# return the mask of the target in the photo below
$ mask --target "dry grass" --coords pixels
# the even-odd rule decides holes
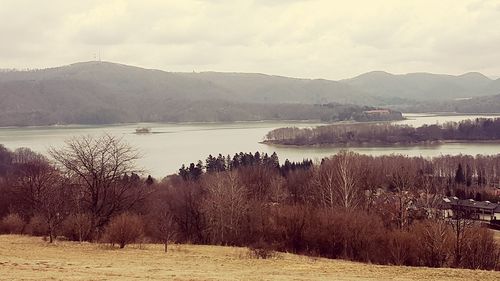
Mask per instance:
[[[492,230],[494,234],[494,237],[498,244],[499,242],[500,244],[500,231],[498,230]]]
[[[0,236],[0,280],[482,280],[500,280],[500,272],[478,271],[451,269],[438,269],[382,266],[363,264],[338,260],[316,259],[284,253],[278,258],[267,260],[249,259],[247,250],[243,248],[208,246],[180,245],[171,246],[168,254],[163,253],[161,245],[127,246],[124,250],[114,249],[106,246],[86,243],[58,242],[51,246],[39,238],[11,235]]]

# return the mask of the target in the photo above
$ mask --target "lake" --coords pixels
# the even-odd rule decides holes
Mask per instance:
[[[205,159],[209,154],[216,155],[220,152],[224,155],[240,152],[253,152],[258,151],[270,154],[276,151],[282,163],[286,159],[300,162],[303,158],[318,159],[337,153],[341,148],[327,147],[275,147],[259,143],[269,130],[287,126],[307,127],[321,125],[317,123],[283,122],[238,122],[236,123],[213,123],[167,124],[149,123],[96,126],[59,126],[37,127],[18,127],[0,128],[0,143],[12,150],[21,147],[28,147],[38,152],[45,153],[49,147],[59,147],[63,145],[65,140],[73,136],[86,135],[97,135],[106,133],[120,137],[140,151],[142,157],[137,164],[148,173],[157,178],[161,178],[169,174],[176,173],[181,165],[195,162],[199,159]],[[350,150],[365,154],[375,155],[400,154],[410,156],[430,156],[466,154],[474,155],[479,154],[490,155],[500,153],[500,143],[447,143],[449,144],[433,145],[385,147],[364,147],[350,148]],[[405,114],[406,120],[395,122],[415,126],[482,117],[500,117],[500,115],[459,115],[447,116],[412,114]],[[155,134],[135,134],[135,129],[141,127],[150,127]]]

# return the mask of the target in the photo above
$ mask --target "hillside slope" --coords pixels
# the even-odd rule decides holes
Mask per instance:
[[[67,124],[96,124],[130,122],[184,122],[247,121],[277,119],[297,120],[312,119],[333,120],[350,107],[318,107],[313,104],[340,103],[353,104],[376,103],[368,97],[357,93],[348,86],[333,81],[297,79],[256,74],[212,73],[175,73],[141,68],[106,62],[85,62],[54,68],[32,71],[22,71],[0,72],[0,126]],[[363,111],[362,107],[354,107],[357,112]]]
[[[371,265],[338,260],[332,260],[287,254],[282,254],[275,258],[264,260],[249,257],[247,248],[212,246],[178,245],[171,246],[169,252],[165,254],[161,245],[131,245],[121,250],[104,245],[70,242],[58,242],[54,245],[50,245],[35,237],[4,235],[0,237],[0,279],[5,280],[171,280],[349,280],[353,281],[362,280],[477,280],[485,281],[500,279],[500,272],[464,270],[460,269],[437,269]]]
[[[371,72],[349,79],[338,81],[319,79],[302,79],[251,73],[224,73],[214,72],[192,73],[176,73],[142,68],[113,63],[92,61],[72,64],[67,66],[31,71],[0,71],[0,126],[67,124],[95,124],[129,122],[234,121],[243,121],[273,119],[315,119],[334,120],[344,109],[313,106],[320,104],[345,104],[390,107],[399,106],[403,109],[428,102],[435,111],[444,111],[450,108],[449,101],[457,98],[483,96],[500,93],[500,80],[492,80],[479,73],[470,73],[458,76],[423,73],[396,75],[383,72]],[[479,112],[492,112],[500,105],[481,101],[481,106],[474,109]],[[354,110],[359,112],[363,110],[359,107]]]
[[[307,104],[336,102],[341,103],[357,103],[366,102],[368,97],[345,85],[335,81],[300,79],[249,73],[218,73],[214,72],[200,73],[175,73],[148,69],[106,62],[83,62],[61,67],[25,72],[8,72],[0,73],[0,83],[12,81],[44,81],[65,82],[67,87],[79,81],[84,81],[91,84],[110,95],[120,97],[162,98],[196,100],[220,99],[235,102],[309,103]],[[368,104],[376,101],[368,100]]]
[[[399,99],[408,100],[416,100],[420,101],[427,100],[436,100],[453,99],[474,97],[486,95],[500,94],[500,81],[493,80],[479,73],[467,73],[459,76],[423,73],[412,73],[401,75],[396,75],[380,71],[374,71],[349,79],[340,81],[368,94],[385,100],[389,102]]]

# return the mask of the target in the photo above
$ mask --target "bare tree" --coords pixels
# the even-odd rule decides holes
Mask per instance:
[[[398,201],[398,225],[400,229],[408,225],[409,213],[409,209],[413,201],[414,197],[413,190],[414,184],[414,180],[409,168],[403,165],[397,167],[392,176],[392,181],[391,183],[394,189],[394,195]]]
[[[336,187],[336,192],[339,204],[343,209],[350,210],[356,209],[360,205],[361,199],[361,192],[359,186],[360,176],[357,174],[360,169],[357,160],[358,155],[352,152],[342,151],[336,155],[337,167],[335,179]]]
[[[50,155],[55,159],[73,185],[81,194],[80,199],[84,208],[91,215],[92,229],[97,232],[108,222],[111,217],[119,212],[128,210],[144,198],[143,184],[135,178],[126,176],[129,174],[133,175],[137,172],[135,162],[139,157],[137,151],[119,138],[106,134],[98,137],[83,136],[66,141],[66,146],[60,149],[53,148],[49,150]]]
[[[342,151],[331,158],[323,161],[316,173],[315,183],[319,191],[321,201],[323,202],[324,206],[332,210],[337,206],[347,210],[352,210],[358,208],[361,202],[363,195],[360,189],[360,176],[357,174],[360,168],[357,159],[358,155],[352,152]]]
[[[230,243],[240,236],[241,226],[244,215],[248,209],[246,197],[246,190],[243,185],[239,182],[236,172],[226,172],[224,173],[218,173],[212,176],[207,177],[205,182],[207,190],[207,194],[203,205],[207,216],[208,227],[212,240],[216,243],[226,244]]]
[[[418,244],[418,252],[420,257],[421,263],[426,266],[435,267],[440,267],[444,265],[448,259],[452,248],[453,238],[451,230],[449,226],[446,222],[438,220],[431,220],[419,223],[413,226],[411,232],[419,239],[416,241]]]
[[[320,166],[315,169],[314,186],[316,187],[319,200],[318,200],[323,206],[331,211],[333,211],[335,207],[335,165],[331,159],[327,159],[322,162]]]
[[[35,153],[22,150],[22,156],[17,158],[18,162],[18,166],[16,174],[16,184],[20,189],[23,199],[26,203],[26,208],[32,209],[31,213],[40,214],[47,226],[49,237],[49,242],[52,243],[55,235],[55,231],[63,221],[67,214],[67,203],[68,191],[65,185],[63,185],[59,172],[42,156]]]
[[[462,262],[463,254],[463,250],[467,233],[474,225],[474,221],[470,219],[470,215],[465,209],[460,207],[460,201],[458,201],[458,207],[453,210],[453,217],[450,221],[452,228],[453,228],[455,244],[454,249],[454,265],[459,267]]]
[[[177,232],[177,226],[173,215],[168,208],[164,207],[158,210],[157,210],[153,220],[153,227],[154,235],[164,244],[164,248],[165,254],[168,250],[168,245],[174,238]]]
[[[435,210],[436,210],[444,195],[443,190],[438,187],[438,183],[435,177],[431,174],[422,174],[419,182],[420,186],[420,193],[419,200],[425,208],[427,213],[428,218],[437,218],[438,216]]]

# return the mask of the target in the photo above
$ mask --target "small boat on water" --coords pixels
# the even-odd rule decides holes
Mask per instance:
[[[137,128],[135,132],[137,134],[150,134],[151,132],[151,128],[143,127],[141,128]]]

